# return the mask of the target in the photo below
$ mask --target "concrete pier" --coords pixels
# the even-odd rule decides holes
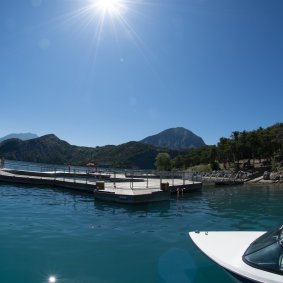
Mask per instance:
[[[196,182],[180,180],[164,179],[161,180],[156,178],[148,178],[142,182],[119,182],[117,183],[97,182],[97,187],[94,191],[95,198],[107,201],[127,203],[136,203],[169,200],[172,194],[177,194],[178,197],[186,193],[202,189],[202,182]]]
[[[106,180],[110,179],[111,175],[106,173],[102,173],[96,172],[98,173],[92,173],[73,170],[68,171],[66,170],[62,170],[42,171],[29,171],[25,170],[7,169],[2,169],[3,171],[14,174],[18,175],[29,176],[51,177],[69,177],[74,178],[72,177],[79,178],[94,178],[99,179]]]
[[[23,184],[50,186],[58,187],[64,189],[72,190],[89,193],[93,193],[95,198],[101,200],[125,203],[141,203],[169,200],[171,195],[172,194],[182,195],[184,193],[201,189],[203,183],[199,182],[193,182],[185,179],[163,178],[127,178],[123,175],[115,172],[111,174],[111,173],[96,175],[95,177],[83,172],[71,173],[73,172],[53,171],[45,172],[21,170],[2,169],[0,172],[0,181],[5,182]],[[103,176],[108,176],[105,178],[101,177]]]
[[[127,193],[120,191],[115,191],[117,192],[106,190],[108,189],[104,190],[95,189],[94,192],[94,196],[95,198],[100,200],[113,202],[124,203],[133,204],[142,203],[146,203],[160,201],[169,201],[171,196],[170,191],[154,190],[141,191],[135,190],[128,191]]]
[[[93,191],[96,187],[96,186],[95,182],[90,182],[86,183],[85,181],[74,180],[70,178],[63,178],[65,179],[59,178],[49,177],[38,175],[33,175],[29,174],[21,175],[8,172],[5,170],[0,170],[0,181],[3,182],[19,184],[26,184],[42,186],[54,186],[68,189],[82,192],[93,193]],[[37,172],[40,173],[42,172]]]

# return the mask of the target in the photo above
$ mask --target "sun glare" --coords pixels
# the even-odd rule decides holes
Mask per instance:
[[[56,281],[56,277],[54,276],[50,276],[48,280],[49,283],[55,283]]]
[[[73,24],[77,26],[80,24],[79,28],[87,30],[91,33],[90,43],[94,45],[91,51],[91,55],[96,61],[100,45],[109,43],[106,39],[113,38],[116,44],[120,46],[120,41],[127,41],[133,43],[142,53],[144,56],[144,43],[133,26],[130,21],[135,15],[139,16],[146,4],[144,4],[154,0],[82,0],[78,1],[74,1],[78,3],[78,8],[72,11],[63,18],[65,24]],[[125,61],[121,60],[119,61],[122,63]]]
[[[107,13],[111,15],[120,16],[126,10],[126,6],[124,1],[122,0],[96,0],[95,2],[94,0],[93,6],[95,9],[105,15]]]

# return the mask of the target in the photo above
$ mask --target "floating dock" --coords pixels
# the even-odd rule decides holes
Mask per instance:
[[[57,170],[47,171],[30,171],[26,170],[8,169],[1,169],[4,171],[11,174],[29,176],[50,177],[56,177],[81,178],[94,178],[103,180],[107,180],[111,178],[111,174],[96,172],[87,172],[89,171],[83,172],[74,170],[74,171],[70,170],[70,171]]]
[[[158,201],[169,201],[171,195],[170,191],[154,190],[150,189],[146,190],[135,190],[119,191],[105,190],[95,189],[94,192],[94,197],[97,199],[104,201],[123,203],[135,204],[140,203],[146,203]]]
[[[169,200],[172,194],[182,195],[185,193],[196,191],[202,189],[202,183],[189,181],[184,182],[183,180],[162,179],[161,183],[159,179],[154,178],[152,179],[148,178],[142,182],[123,182],[115,183],[97,182],[96,185],[97,187],[94,191],[94,196],[98,199],[108,201],[126,203],[136,203]]]
[[[67,189],[72,190],[89,193],[93,193],[93,191],[96,187],[95,182],[88,182],[77,180],[70,178],[59,178],[55,177],[51,174],[49,175],[45,172],[22,171],[17,174],[9,172],[9,170],[0,170],[0,181],[3,182],[19,184],[23,184],[43,186],[52,186],[59,187]]]
[[[138,203],[143,203],[159,201],[170,200],[171,194],[183,195],[184,193],[199,190],[203,187],[201,182],[193,182],[188,180],[169,178],[171,179],[151,178],[147,177],[146,179],[140,178],[129,178],[122,174],[113,173],[113,174],[108,173],[106,174],[100,173],[95,175],[84,172],[74,172],[57,171],[59,170],[44,172],[23,170],[3,169],[0,172],[0,181],[5,182],[23,184],[50,186],[65,189],[78,191],[86,193],[92,193],[96,199],[107,201],[133,204]]]

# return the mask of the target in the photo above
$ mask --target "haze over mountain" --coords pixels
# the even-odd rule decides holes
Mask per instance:
[[[31,133],[12,133],[10,134],[9,134],[1,138],[0,137],[0,142],[13,138],[16,138],[22,140],[26,140],[33,139],[39,137],[35,134]]]
[[[175,128],[171,128],[163,131],[155,135],[149,136],[139,142],[141,142],[159,147],[174,149],[181,149],[198,148],[206,145],[205,144],[203,140],[203,139],[192,132],[182,127],[179,127]]]

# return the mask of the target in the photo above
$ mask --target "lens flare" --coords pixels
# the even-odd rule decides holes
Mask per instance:
[[[100,12],[105,15],[106,14],[108,13],[109,14],[112,16],[121,16],[122,13],[126,10],[126,6],[124,1],[122,0],[97,0],[93,2],[93,8],[99,12]]]
[[[142,56],[147,57],[149,53],[145,44],[145,43],[139,35],[131,22],[134,17],[141,17],[145,13],[145,9],[153,4],[152,0],[85,0],[83,1],[73,1],[79,4],[78,5],[77,9],[72,10],[58,19],[64,24],[63,28],[68,27],[68,25],[72,25],[74,31],[83,30],[90,31],[91,36],[89,41],[91,45],[90,62],[95,62],[98,56],[98,51],[101,45],[108,41],[110,37],[114,39],[117,49],[121,46],[120,41],[127,41],[135,46],[141,54]],[[120,59],[120,63],[124,63],[124,59]],[[84,4],[80,6],[79,2],[84,2]]]

